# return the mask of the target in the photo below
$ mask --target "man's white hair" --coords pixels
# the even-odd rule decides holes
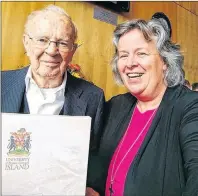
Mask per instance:
[[[65,17],[71,24],[73,30],[73,34],[74,42],[77,38],[77,28],[75,24],[72,20],[70,16],[66,13],[64,9],[57,6],[51,4],[44,8],[40,10],[33,11],[27,18],[24,28],[24,32],[27,33],[28,33],[30,23],[31,23],[36,16],[43,13],[43,14],[47,12],[53,12],[58,14],[61,15],[65,16]]]

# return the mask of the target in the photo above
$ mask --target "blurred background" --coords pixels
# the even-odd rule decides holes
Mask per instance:
[[[19,69],[29,64],[28,59],[24,53],[25,51],[22,42],[22,38],[25,22],[28,15],[33,11],[44,7],[50,4],[53,4],[62,7],[70,15],[77,26],[78,30],[78,43],[82,45],[77,50],[72,62],[74,64],[78,64],[81,68],[81,70],[86,79],[92,82],[103,89],[107,100],[117,94],[126,92],[125,87],[118,87],[115,83],[112,74],[110,63],[114,50],[112,43],[112,35],[115,25],[107,22],[95,19],[94,16],[97,7],[113,14],[108,16],[117,19],[117,24],[135,18],[150,19],[155,12],[164,12],[168,17],[172,26],[172,40],[180,44],[185,58],[184,67],[186,79],[193,83],[198,81],[198,7],[198,2],[128,2],[130,6],[129,12],[127,9],[118,9],[119,6],[116,7],[111,5],[113,3],[108,4],[89,2],[57,2],[53,1],[47,2],[40,2],[1,2],[2,12],[2,63],[1,70],[8,70]]]

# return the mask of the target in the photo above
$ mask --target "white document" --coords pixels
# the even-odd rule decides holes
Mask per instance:
[[[2,196],[38,196],[42,195],[47,196],[85,196],[89,146],[91,123],[91,117],[80,117],[48,115],[7,114],[3,113],[2,116]]]

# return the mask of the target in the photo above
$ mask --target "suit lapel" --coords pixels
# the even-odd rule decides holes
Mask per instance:
[[[64,115],[79,116],[84,116],[86,110],[87,104],[88,103],[81,99],[80,98],[83,93],[83,91],[78,85],[77,79],[72,76],[68,73],[67,74],[67,81],[65,93],[65,101],[64,105],[63,112]]]
[[[21,113],[28,114],[30,114],[29,108],[27,100],[26,93],[24,93],[23,103],[21,109]]]
[[[26,68],[13,72],[12,78],[13,78],[9,84],[10,85],[2,86],[2,88],[3,88],[1,97],[2,99],[2,105],[1,110],[2,112],[13,113],[19,113],[20,111],[22,102],[23,102],[25,90],[25,77],[27,73],[29,67],[26,67]],[[65,92],[65,102],[63,108],[63,114],[65,115],[80,116],[84,116],[87,106],[87,102],[81,99],[81,95],[83,94],[83,90],[77,85],[79,85],[79,81],[68,73],[67,74],[67,82]],[[28,113],[28,107],[26,112]]]
[[[23,98],[25,91],[25,78],[28,68],[28,67],[19,71],[13,72],[14,73],[12,76],[10,75],[7,77],[12,77],[11,81],[10,79],[10,84],[6,84],[6,86],[2,86],[2,88],[5,88],[2,91],[2,97],[1,95],[2,101],[2,106],[1,110],[2,112],[11,113],[19,113],[21,106],[22,100],[23,102]],[[6,81],[6,78],[5,79]]]

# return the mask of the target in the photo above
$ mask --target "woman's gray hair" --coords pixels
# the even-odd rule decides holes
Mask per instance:
[[[164,78],[166,82],[169,87],[172,87],[179,84],[183,84],[184,83],[183,66],[183,62],[184,58],[180,51],[180,46],[171,42],[167,29],[165,29],[163,24],[157,19],[153,19],[147,22],[144,20],[139,19],[135,19],[121,24],[117,26],[114,32],[113,42],[116,48],[116,50],[111,63],[114,76],[115,79],[117,84],[123,84],[123,82],[119,73],[117,66],[118,57],[118,53],[117,49],[119,40],[123,35],[130,31],[134,29],[139,29],[142,33],[146,41],[156,40],[156,47],[160,55],[164,62],[167,66],[167,69],[164,74],[165,78]]]
[[[52,12],[56,13],[60,15],[63,15],[70,23],[72,27],[73,31],[73,36],[74,42],[77,38],[77,28],[75,24],[72,20],[70,16],[65,12],[65,10],[57,6],[51,4],[44,8],[40,10],[33,11],[27,18],[24,28],[24,31],[27,35],[29,28],[29,26],[33,20],[37,15],[46,13],[47,12]]]

